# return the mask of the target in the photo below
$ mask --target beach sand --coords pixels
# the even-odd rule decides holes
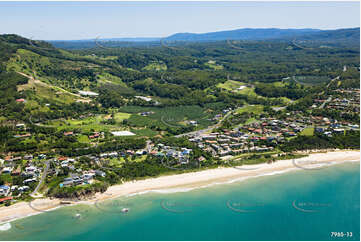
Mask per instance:
[[[333,152],[309,154],[309,156],[294,160],[280,160],[270,164],[247,165],[239,167],[209,169],[201,171],[154,178],[129,182],[109,187],[107,191],[103,193],[98,193],[92,198],[85,201],[75,202],[72,204],[91,204],[108,199],[152,191],[159,192],[163,190],[171,191],[172,190],[176,191],[180,189],[191,189],[199,187],[209,186],[215,184],[226,183],[259,176],[275,174],[286,172],[291,170],[312,169],[317,169],[321,166],[325,166],[347,162],[360,162],[360,151],[335,151]],[[20,218],[40,213],[43,211],[56,208],[61,206],[61,200],[45,198],[46,199],[37,199],[30,203],[24,202],[20,202],[10,206],[0,208],[0,223],[8,222]]]

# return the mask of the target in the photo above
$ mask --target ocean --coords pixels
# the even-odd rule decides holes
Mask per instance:
[[[222,184],[186,191],[138,194],[133,196],[104,201],[91,205],[79,205],[66,207],[46,212],[33,216],[17,220],[1,226],[0,235],[0,240],[161,240],[285,240],[360,240],[360,162],[335,165],[315,170],[297,170],[284,173],[252,178],[242,181],[229,184]],[[128,212],[124,212],[124,208],[128,208]]]

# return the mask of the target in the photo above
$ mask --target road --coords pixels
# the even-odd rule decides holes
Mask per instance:
[[[87,101],[91,101],[91,99],[82,97],[80,94],[76,94],[68,91],[60,87],[52,85],[45,83],[40,80],[35,79],[34,77],[21,72],[16,72],[19,74],[25,77],[29,78],[30,81],[36,84],[38,84],[52,89],[60,91],[84,100]]]
[[[336,77],[329,82],[327,86],[327,89],[333,81],[341,79],[340,78],[340,76],[338,76]]]
[[[146,149],[147,153],[150,153],[151,151],[151,147],[152,141],[151,140],[147,140],[146,143]]]
[[[323,104],[318,108],[322,108],[320,109],[324,108],[325,105],[332,100],[332,97],[329,97],[328,99],[323,102],[325,103],[321,103]]]
[[[49,171],[50,164],[50,160],[46,160],[45,163],[46,166],[45,167],[41,178],[38,184],[34,190],[30,195],[30,196],[34,196],[36,194],[43,183],[47,175],[48,169]]]
[[[177,135],[174,137],[179,138],[185,136],[194,136],[194,135],[198,136],[211,131],[212,130],[219,127],[223,121],[224,120],[232,113],[237,109],[233,110],[232,110],[228,112],[227,113],[227,114],[219,120],[217,124],[213,125],[210,126],[204,129],[190,132]]]

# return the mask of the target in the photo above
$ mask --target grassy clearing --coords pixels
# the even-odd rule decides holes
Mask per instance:
[[[115,121],[117,122],[121,122],[125,119],[126,119],[130,118],[131,114],[127,113],[126,113],[118,112],[120,113],[115,113],[114,116]]]
[[[241,114],[242,113],[247,112],[251,113],[251,112],[255,114],[261,114],[263,111],[264,106],[262,105],[248,105],[244,106],[240,108],[235,112]]]
[[[130,131],[134,133],[138,136],[142,136],[153,137],[159,134],[157,131],[152,130],[148,128],[143,128],[145,129],[131,129]]]
[[[112,74],[107,73],[103,73],[98,75],[97,74],[97,79],[100,84],[103,83],[110,83],[120,85],[126,87],[128,86],[123,82],[122,81],[119,77],[111,75]]]
[[[291,78],[293,80],[300,84],[307,85],[319,85],[327,82],[331,79],[325,76],[295,76]]]
[[[252,123],[257,122],[257,119],[255,118],[250,118],[244,123],[247,125]]]
[[[35,82],[32,80],[30,78],[28,84],[20,85],[18,86],[18,90],[31,90],[35,93],[34,94],[33,96],[39,98],[39,97],[46,100],[51,100],[59,104],[69,104],[75,102],[79,98],[75,96],[65,92],[62,92],[58,90],[40,82]]]
[[[59,130],[69,130],[80,129],[84,132],[96,131],[100,132],[101,131],[106,131],[119,130],[121,125],[120,123],[125,119],[131,116],[130,114],[122,113],[115,113],[114,118],[116,122],[117,123],[113,125],[107,124],[102,123],[102,121],[107,121],[105,120],[111,119],[111,115],[99,115],[82,119],[71,119],[62,121],[60,120],[54,121],[48,124],[55,126]],[[87,141],[86,141],[84,137],[84,141],[89,142]]]
[[[89,143],[89,139],[88,136],[84,135],[81,135],[77,137],[77,140],[81,143]]]
[[[225,83],[221,83],[217,84],[217,87],[230,91],[236,90],[238,88],[246,84],[241,82],[230,80],[226,81]]]
[[[245,87],[241,90],[238,90],[237,93],[249,96],[257,96],[259,95],[255,93],[254,88],[249,87]]]
[[[305,129],[301,131],[300,135],[309,136],[313,136],[314,132],[314,127],[309,127],[305,128]]]
[[[286,83],[281,81],[277,82],[273,82],[273,85],[276,87],[282,87],[286,86]]]
[[[165,108],[151,107],[126,106],[119,109],[120,111],[134,114],[129,118],[129,122],[136,123],[140,126],[160,125],[163,126],[169,124],[169,125],[180,126],[184,121],[189,120],[195,120],[199,123],[199,127],[204,127],[210,125],[212,122],[206,119],[213,117],[213,113],[206,110],[208,109],[198,106],[194,105],[192,106],[164,107]],[[141,112],[151,111],[155,112],[146,117],[141,116],[136,114]]]
[[[149,64],[143,68],[144,70],[151,71],[166,71],[167,69],[167,65],[163,63],[159,62],[153,62]]]
[[[33,71],[36,71],[37,67],[45,67],[51,65],[50,60],[48,57],[44,57],[37,54],[31,51],[23,49],[18,49],[16,53],[13,58],[10,58],[7,64],[7,69],[21,72],[25,72],[27,74],[33,74]]]
[[[224,68],[223,65],[216,64],[216,62],[214,61],[210,61],[212,60],[208,61],[209,62],[205,63],[206,66],[212,69],[217,70],[222,70]]]
[[[87,121],[79,122],[80,120],[75,121],[73,120],[68,120],[64,121],[56,120],[58,121],[53,121],[48,123],[47,125],[51,125],[56,127],[59,131],[72,131],[76,129],[80,129],[83,132],[97,131],[97,132],[114,130],[118,127],[111,125],[100,124],[94,121],[93,122],[88,120]]]
[[[146,127],[144,128],[132,128],[130,131],[134,133],[138,136],[143,136],[152,137],[158,134],[158,132],[152,130],[148,127],[156,125],[162,125],[162,123],[147,117],[144,117],[136,114],[132,114],[119,112],[114,114],[115,124],[104,124],[103,122],[111,119],[111,115],[99,115],[92,117],[88,117],[83,119],[79,119],[59,120],[48,123],[48,125],[56,126],[59,131],[71,131],[79,129],[84,132],[98,131],[96,132],[107,131],[124,130],[128,127],[122,124],[123,119],[128,119],[128,124],[139,127]],[[84,143],[89,143],[90,141],[86,135],[78,135],[78,141]]]
[[[217,87],[240,94],[250,96],[256,97],[260,95],[256,94],[253,87],[245,86],[247,85],[246,83],[230,80],[229,80],[224,83],[219,83],[217,86]],[[243,87],[240,89],[238,88]]]

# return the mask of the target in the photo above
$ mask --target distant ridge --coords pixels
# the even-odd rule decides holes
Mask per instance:
[[[234,30],[213,32],[200,34],[190,33],[178,33],[170,36],[164,39],[171,41],[211,41],[234,40],[259,40],[276,39],[288,37],[298,36],[308,34],[320,33],[323,30],[315,29],[287,29],[267,28],[261,29],[263,28],[256,29],[248,28],[240,29]]]
[[[56,47],[63,48],[77,48],[78,45],[84,47],[85,43],[90,48],[95,46],[96,42],[103,42],[109,46],[124,46],[127,42],[129,46],[142,45],[155,45],[161,41],[170,42],[207,42],[231,40],[260,41],[270,41],[274,40],[279,41],[291,41],[296,39],[298,41],[312,41],[345,44],[358,44],[360,41],[360,27],[356,28],[352,28],[331,30],[324,30],[307,28],[303,29],[289,29],[267,28],[246,28],[233,30],[204,33],[199,34],[195,33],[177,33],[164,38],[151,37],[127,38],[101,38],[78,40],[59,40],[47,41]]]

